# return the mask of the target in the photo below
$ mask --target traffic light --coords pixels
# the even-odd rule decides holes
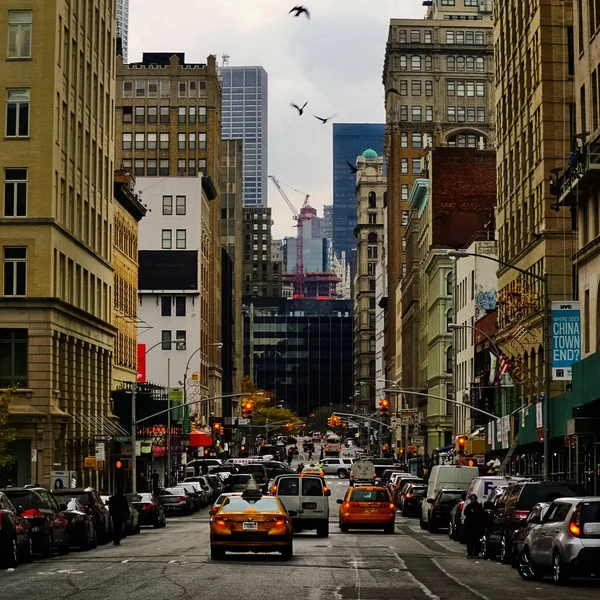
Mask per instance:
[[[285,427],[289,430],[291,428],[291,424],[290,423],[286,423]]]
[[[116,458],[114,465],[115,469],[120,470],[124,470],[131,469],[131,459],[129,458],[118,458],[117,460]]]
[[[334,417],[332,416],[330,417],[329,417],[327,421],[330,428],[334,426]]]
[[[467,441],[465,436],[458,436],[456,442],[458,451],[464,451],[465,449],[466,441]]]
[[[217,422],[213,423],[213,429],[215,432],[216,433],[221,433],[222,431],[222,427],[221,423]]]
[[[250,419],[252,419],[252,416],[253,402],[249,401],[245,401],[242,405],[242,414],[243,418]]]
[[[390,402],[388,398],[382,398],[384,399],[380,400],[379,406],[380,410],[380,416],[381,418],[385,418],[389,417],[389,410]]]

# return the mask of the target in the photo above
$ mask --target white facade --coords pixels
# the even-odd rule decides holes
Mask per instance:
[[[139,225],[139,252],[149,250],[171,252],[184,250],[196,251],[198,264],[198,277],[194,289],[139,289],[139,343],[145,344],[147,349],[165,339],[175,339],[185,337],[185,344],[169,344],[159,345],[147,354],[146,361],[147,381],[164,386],[179,387],[184,378],[185,367],[190,355],[201,346],[201,305],[200,299],[201,247],[201,226],[206,199],[202,191],[202,176],[193,177],[138,178],[136,186],[141,201],[148,209],[147,217]],[[200,352],[191,359],[189,373],[197,372],[200,367]]]
[[[126,64],[128,61],[128,33],[129,11],[129,0],[117,0],[116,3],[117,31],[117,37],[121,38],[123,58]]]
[[[471,385],[473,381],[475,352],[473,327],[476,321],[485,316],[486,312],[496,308],[497,283],[496,264],[488,259],[477,257],[469,257],[456,261],[455,271],[456,276],[454,293],[455,297],[456,315],[448,314],[447,321],[467,326],[454,332],[455,364],[455,373],[456,401],[469,403]],[[459,433],[470,433],[470,409],[456,406],[455,415],[454,432]],[[497,258],[497,243],[493,241],[475,241],[465,251]]]

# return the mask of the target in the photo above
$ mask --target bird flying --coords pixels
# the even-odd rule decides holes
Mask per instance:
[[[350,169],[349,174],[354,174],[358,172],[358,168],[354,165],[350,163],[350,162],[346,160],[346,163]]]
[[[322,124],[325,124],[330,120],[336,116],[337,116],[337,113],[327,118],[323,118],[313,114],[314,117],[322,122]]]
[[[303,6],[299,5],[294,7],[290,10],[288,14],[295,12],[295,13],[294,17],[298,17],[302,14],[304,13],[306,15],[307,19],[310,19],[310,15],[309,11]]]
[[[301,116],[302,116],[304,112],[304,110],[308,103],[308,102],[309,101],[305,102],[303,106],[301,107],[294,103],[291,103],[290,106],[294,107],[298,112],[300,117]]]

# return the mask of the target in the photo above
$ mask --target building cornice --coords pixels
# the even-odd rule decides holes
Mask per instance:
[[[419,216],[421,216],[428,201],[429,197],[429,190],[430,184],[429,179],[419,178],[414,181],[408,201],[411,208],[418,211]]]

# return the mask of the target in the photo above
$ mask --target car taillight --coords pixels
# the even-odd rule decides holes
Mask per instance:
[[[326,444],[325,449],[325,451],[328,451],[329,448]]]
[[[354,477],[354,474],[351,470],[350,475],[350,477]]]
[[[219,519],[214,523],[219,526],[225,526],[225,521],[223,519]]]
[[[389,508],[394,509],[395,509],[395,507],[394,503],[389,503]]]
[[[374,472],[372,475],[372,476],[374,480],[377,476],[378,475]]]
[[[577,507],[573,514],[569,525],[569,529],[570,533],[576,537],[581,537],[581,508]]]
[[[576,523],[572,522],[571,522],[569,526],[569,530],[571,534],[577,537],[581,536],[581,529]]]
[[[327,486],[323,486],[323,490],[325,494],[327,494],[329,490],[328,490]]]
[[[142,510],[146,511],[151,510],[155,507],[151,504],[147,504],[142,507]]]
[[[275,526],[283,526],[285,524],[285,520],[281,519],[275,522]]]
[[[37,509],[33,508],[34,509],[29,509],[23,512],[22,515],[24,517],[41,517],[43,516],[41,512]]]
[[[338,446],[338,451],[341,451],[341,445]]]
[[[526,519],[529,514],[529,511],[518,510],[514,512],[515,518],[516,518],[521,520]]]
[[[178,501],[179,503],[184,502],[186,502],[186,497],[184,496],[180,497],[179,496]]]
[[[406,498],[410,498],[414,497],[414,494],[410,493],[407,493],[405,497]]]

